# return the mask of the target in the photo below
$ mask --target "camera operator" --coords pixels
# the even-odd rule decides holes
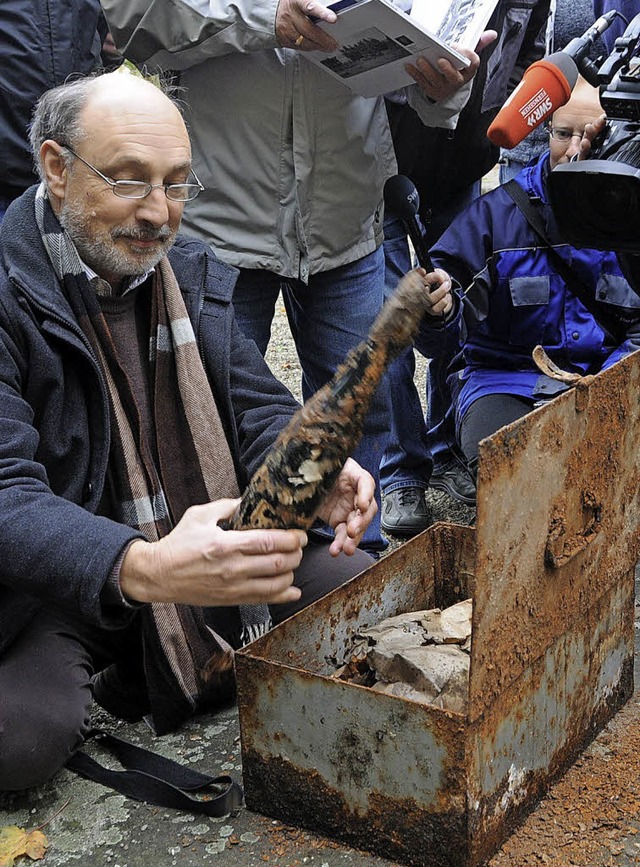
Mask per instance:
[[[555,168],[588,151],[589,143],[604,124],[598,90],[580,78],[568,102],[554,112],[549,128],[550,150],[518,174],[517,178],[480,198],[456,219],[430,252],[435,265],[448,272],[465,292],[460,317],[463,370],[448,377],[455,397],[456,433],[459,444],[472,468],[477,460],[479,441],[531,411],[535,406],[565,390],[569,385],[540,373],[531,355],[538,343],[558,366],[571,374],[595,374],[640,347],[640,300],[624,277],[615,252],[573,247],[560,232],[547,194],[547,180]],[[446,328],[456,328],[455,319]]]
[[[606,46],[613,49],[606,59],[600,59],[597,66],[582,59],[576,59],[578,68],[589,81],[600,86],[600,101],[606,117],[587,127],[578,152],[570,164],[558,166],[549,177],[549,196],[559,228],[565,239],[576,246],[616,251],[624,273],[636,294],[640,293],[640,128],[640,2],[636,0],[625,0],[620,4],[615,3],[617,16],[614,22],[618,26],[618,19],[626,21],[625,15],[637,13],[627,25],[621,37],[617,28],[607,30]],[[603,0],[605,6],[597,12],[610,8],[608,0]]]

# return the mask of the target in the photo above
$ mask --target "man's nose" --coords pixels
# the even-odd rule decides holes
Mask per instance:
[[[139,205],[137,211],[138,218],[156,226],[161,226],[167,223],[169,218],[169,204],[163,186],[157,186],[143,199],[139,199]]]
[[[583,133],[576,132],[572,134],[565,154],[569,159],[578,153],[580,148],[581,140],[582,142]]]

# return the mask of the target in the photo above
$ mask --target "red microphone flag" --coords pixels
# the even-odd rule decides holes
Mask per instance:
[[[493,144],[509,149],[521,142],[532,130],[552,115],[555,110],[568,102],[579,71],[570,57],[559,52],[548,58],[535,62],[525,72],[522,80],[505,103],[487,131],[488,137]]]

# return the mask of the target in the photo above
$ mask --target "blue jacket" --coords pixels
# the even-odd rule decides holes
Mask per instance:
[[[34,216],[34,187],[11,205],[0,228],[0,552],[0,652],[17,635],[41,603],[59,605],[101,626],[122,625],[129,615],[125,608],[104,610],[100,592],[123,548],[140,533],[95,513],[100,502],[106,477],[110,438],[109,404],[102,375],[65,299],[42,244]],[[241,490],[297,408],[295,399],[272,375],[256,347],[238,332],[230,302],[237,271],[217,261],[208,246],[191,239],[179,239],[169,255],[186,303],[229,442]]]
[[[0,195],[10,198],[18,195],[34,183],[33,163],[27,132],[34,104],[46,90],[64,83],[68,76],[74,73],[86,74],[99,65],[101,46],[107,31],[99,0],[2,0],[0,7],[0,150]]]
[[[487,394],[504,393],[535,399],[550,397],[564,386],[541,375],[530,356],[535,344],[541,344],[554,362],[564,369],[590,375],[606,368],[625,355],[640,348],[640,299],[625,280],[615,253],[573,248],[561,240],[547,197],[545,179],[549,170],[549,152],[521,172],[516,180],[540,206],[548,235],[559,253],[605,310],[631,312],[632,322],[621,341],[606,334],[582,302],[570,292],[539,239],[507,192],[500,186],[477,200],[453,222],[432,251],[433,262],[453,276],[466,295],[461,310],[462,370],[450,378],[457,403],[458,422],[474,400]]]

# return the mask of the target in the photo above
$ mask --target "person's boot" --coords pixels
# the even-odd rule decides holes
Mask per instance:
[[[444,491],[460,503],[469,506],[476,506],[476,486],[473,474],[461,460],[454,458],[443,466],[434,469],[429,482],[429,487]]]
[[[383,495],[382,504],[381,526],[384,531],[393,535],[407,537],[415,536],[433,523],[427,508],[423,488],[414,486],[395,489]]]
[[[94,699],[101,707],[114,717],[130,722],[137,722],[151,710],[145,683],[142,679],[124,680],[117,664],[112,664],[93,676],[91,680],[91,687]]]

